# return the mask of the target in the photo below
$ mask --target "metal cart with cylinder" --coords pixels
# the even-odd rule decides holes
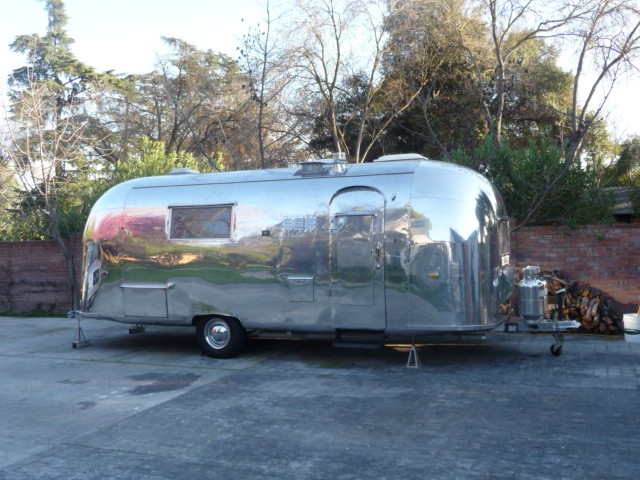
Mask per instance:
[[[555,356],[561,356],[565,332],[570,329],[578,328],[580,324],[575,320],[563,318],[563,311],[562,306],[564,302],[565,289],[561,288],[554,291],[555,305],[547,315],[548,305],[548,284],[541,274],[539,266],[527,266],[523,271],[523,278],[518,284],[518,307],[521,319],[509,319],[505,324],[505,332],[551,333],[555,341],[550,347],[550,353]]]

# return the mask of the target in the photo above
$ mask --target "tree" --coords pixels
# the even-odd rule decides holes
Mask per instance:
[[[615,179],[616,184],[624,186],[632,187],[630,198],[633,205],[635,214],[640,217],[640,136],[633,136],[622,143],[619,157],[613,170],[612,175]]]
[[[337,0],[322,0],[318,1],[296,0],[296,7],[301,11],[300,18],[295,22],[291,36],[294,40],[292,47],[294,51],[292,56],[296,59],[299,77],[303,82],[297,87],[302,91],[314,88],[319,98],[325,114],[326,125],[334,152],[342,152],[345,148],[338,126],[336,104],[345,62],[344,58],[349,25],[353,23],[356,16],[356,2],[341,2]],[[311,107],[317,108],[318,102]]]
[[[634,65],[640,51],[640,8],[635,0],[593,0],[586,3],[588,8],[585,14],[576,19],[575,26],[570,33],[577,48],[577,61],[574,74],[572,103],[569,115],[570,125],[570,133],[567,150],[570,156],[577,155],[584,139],[593,123],[600,119],[608,97],[620,78],[638,65]],[[583,80],[587,80],[586,97],[581,102],[580,97],[583,86]]]
[[[154,141],[143,137],[140,140],[140,145],[137,153],[132,155],[125,161],[120,163],[114,170],[104,177],[107,182],[109,187],[127,180],[144,177],[162,175],[166,175],[172,170],[178,168],[188,168],[199,171],[207,162],[202,158],[199,162],[192,154],[183,152],[166,152],[166,146],[161,142]]]
[[[66,259],[72,309],[78,306],[79,291],[76,279],[73,251],[69,250],[64,240],[67,233],[79,227],[74,223],[83,215],[76,215],[77,209],[84,207],[77,200],[78,185],[73,183],[84,177],[81,165],[89,141],[86,135],[88,112],[82,105],[90,99],[91,84],[102,77],[92,69],[76,59],[70,48],[73,42],[66,33],[67,18],[62,0],[44,0],[49,21],[46,35],[42,37],[36,34],[18,36],[11,46],[13,50],[26,56],[26,64],[15,70],[9,80],[11,105],[6,117],[6,134],[2,141],[1,151],[5,161],[15,170],[19,185],[19,200],[9,207],[31,221],[31,226],[44,236],[54,239]]]
[[[543,39],[538,38],[530,41],[521,47],[517,55],[510,58],[509,65],[509,82],[505,87],[505,97],[502,121],[502,130],[512,146],[526,146],[530,138],[537,137],[548,129],[554,138],[562,139],[566,125],[566,114],[571,104],[571,95],[572,75],[558,66],[559,50]]]
[[[290,52],[285,49],[281,37],[275,29],[285,16],[281,9],[266,0],[264,7],[264,15],[263,23],[250,27],[248,33],[243,36],[240,52],[243,70],[247,78],[251,99],[257,105],[255,133],[258,143],[257,162],[261,168],[285,165],[296,158],[299,152],[298,143],[302,135],[300,119],[292,113],[296,110],[287,104],[288,87],[295,81],[296,75],[291,68]]]
[[[4,205],[0,210],[0,238],[4,241],[16,240],[14,221],[16,216],[11,206],[20,200],[17,199],[19,193],[14,171],[8,163],[2,150],[0,150],[0,205]]]
[[[462,146],[469,151],[481,144],[486,133],[493,130],[499,82],[496,77],[495,46],[491,37],[490,22],[483,15],[482,2],[459,0],[448,2],[420,0],[403,2],[391,24],[391,53],[386,63],[385,75],[390,79],[401,78],[410,84],[424,82],[425,86],[409,109],[397,118],[387,134],[387,140],[395,139],[402,148],[419,149],[431,157],[446,158],[450,151]],[[550,125],[559,137],[564,119],[564,115],[570,104],[570,76],[557,66],[558,51],[542,39],[533,37],[504,59],[507,74],[501,87],[503,102],[500,106],[500,135],[505,130],[513,146],[519,141],[523,146],[531,135],[537,136]],[[520,40],[520,31],[513,30],[501,43],[504,49],[511,48],[513,43]]]
[[[468,8],[463,0],[445,2],[430,0],[398,2],[391,15],[390,28],[390,49],[384,63],[385,83],[384,89],[389,97],[393,98],[404,91],[413,91],[422,86],[412,104],[398,115],[385,133],[384,141],[386,148],[402,150],[419,151],[429,156],[439,158],[446,157],[449,151],[461,146],[471,150],[486,134],[489,123],[486,119],[484,101],[485,90],[481,89],[486,62],[490,50],[485,26],[476,11]],[[473,41],[474,56],[468,55],[469,44]]]
[[[74,215],[70,207],[79,205],[71,198],[81,185],[76,182],[81,177],[75,169],[83,155],[82,146],[87,142],[84,135],[86,125],[74,113],[77,106],[70,104],[60,111],[58,101],[58,90],[49,82],[38,82],[33,79],[31,84],[20,92],[14,103],[14,113],[7,122],[7,138],[3,141],[2,150],[5,161],[12,165],[19,183],[19,200],[7,206],[12,212],[28,219],[40,235],[54,239],[66,259],[71,307],[77,309],[79,294],[75,271],[74,254],[64,241],[69,231],[77,231],[77,225],[71,226],[68,222],[77,220],[79,215]]]
[[[618,186],[629,186],[640,187],[640,136],[636,135],[629,138],[620,144],[620,149],[618,157],[608,172],[612,184]]]
[[[14,70],[9,78],[10,98],[16,106],[20,104],[20,92],[24,89],[30,90],[34,84],[44,83],[48,85],[49,94],[54,96],[55,109],[52,113],[54,122],[62,121],[63,108],[85,101],[83,97],[95,81],[104,76],[95,72],[95,70],[76,59],[71,50],[71,46],[74,41],[67,34],[65,28],[68,20],[62,0],[42,0],[48,15],[48,23],[46,36],[42,37],[36,34],[18,36],[10,46],[14,52],[25,55],[27,61],[25,65]]]
[[[128,87],[115,95],[110,115],[114,120],[114,132],[122,146],[121,151],[128,153],[139,144],[138,139],[143,136],[163,143],[167,153],[190,153],[209,162],[209,170],[233,168],[250,164],[255,145],[248,142],[245,128],[250,125],[249,118],[255,118],[251,112],[254,107],[247,90],[243,88],[247,82],[236,61],[221,53],[200,50],[187,42],[176,38],[163,38],[172,51],[158,60],[155,70],[147,74],[132,76],[127,81]]]
[[[452,160],[480,171],[491,180],[503,197],[510,217],[516,220],[515,230],[528,225],[543,225],[562,224],[573,226],[611,221],[612,196],[600,188],[596,176],[590,167],[583,167],[576,158],[566,169],[564,146],[558,144],[548,131],[537,138],[531,139],[525,147],[511,148],[505,139],[501,144],[496,144],[492,136],[488,135],[483,144],[470,155],[461,150],[454,151],[451,156]]]
[[[495,51],[488,20],[483,15],[482,2],[459,0],[447,2],[428,0],[404,1],[390,24],[390,54],[385,64],[385,74],[388,79],[401,79],[409,84],[424,82],[425,86],[409,109],[399,115],[385,135],[385,142],[396,142],[400,149],[420,150],[432,157],[446,158],[450,151],[462,146],[469,151],[481,144],[485,135],[492,129],[497,94]],[[500,133],[505,132],[512,145],[525,145],[531,135],[537,136],[549,126],[559,138],[570,103],[571,76],[557,66],[558,50],[541,38],[531,38],[505,59],[506,78],[502,86],[504,101],[501,107]],[[520,31],[512,30],[502,44],[505,50],[520,39]]]
[[[594,177],[594,180],[600,188],[604,188],[612,186],[611,173],[620,152],[620,145],[613,140],[606,123],[602,118],[593,120],[587,116],[587,120],[590,122],[590,128],[583,139],[579,157],[582,165],[588,167]]]
[[[511,80],[510,62],[527,44],[538,39],[551,37],[557,35],[575,19],[580,18],[588,8],[584,1],[574,0],[568,0],[553,2],[542,0],[482,0],[484,7],[484,13],[488,21],[493,49],[493,64],[494,74],[492,79],[494,84],[494,95],[487,106],[492,133],[494,140],[498,143],[502,143],[502,129],[507,97],[508,85]],[[470,47],[468,51],[473,54],[474,49]]]
[[[503,141],[504,120],[508,109],[509,84],[518,81],[513,68],[514,60],[534,42],[554,38],[567,44],[568,39],[578,39],[578,63],[572,79],[571,104],[567,110],[568,120],[563,124],[569,126],[567,133],[561,128],[557,130],[564,150],[564,156],[549,156],[560,162],[551,171],[546,184],[538,186],[535,200],[528,203],[530,210],[523,218],[525,223],[545,217],[542,213],[558,191],[562,191],[562,185],[574,178],[578,169],[589,172],[591,177],[599,179],[598,171],[594,169],[602,159],[594,160],[604,152],[596,152],[593,148],[604,143],[596,141],[598,134],[589,135],[589,129],[600,121],[602,109],[610,91],[623,68],[631,66],[638,47],[638,11],[636,2],[625,0],[593,0],[580,2],[569,0],[547,3],[525,0],[483,0],[493,43],[495,74],[491,76],[494,94],[488,97],[487,105],[494,141],[499,144]],[[595,79],[584,102],[579,102],[580,80],[585,71],[588,57],[599,51],[599,61],[591,62],[598,67]],[[599,105],[594,109],[595,93],[606,81],[608,86]],[[585,170],[579,163],[590,159],[594,161]],[[587,138],[592,142],[589,146],[585,143]],[[585,189],[583,195],[589,195]]]
[[[385,71],[385,64],[392,55],[390,37],[393,22],[399,23],[399,12],[408,2],[329,0],[316,1],[297,0],[301,13],[298,21],[294,22],[295,36],[292,44],[300,81],[296,84],[306,102],[309,117],[313,119],[314,137],[311,145],[347,154],[357,162],[365,161],[395,117],[409,108],[424,86],[424,81],[413,84],[405,82],[406,78],[388,76]]]

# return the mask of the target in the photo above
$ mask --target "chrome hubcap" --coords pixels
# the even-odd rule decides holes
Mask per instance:
[[[206,329],[206,341],[213,349],[222,349],[229,343],[230,337],[230,333],[228,324],[222,320],[218,319],[212,319],[207,322]]]

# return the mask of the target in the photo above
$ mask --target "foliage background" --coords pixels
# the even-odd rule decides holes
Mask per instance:
[[[639,12],[636,0],[589,0],[585,1],[453,0],[449,2],[426,0],[292,0],[279,3],[264,0],[264,21],[248,26],[235,59],[214,50],[202,50],[179,38],[163,38],[169,53],[158,58],[154,71],[133,76],[99,72],[75,58],[63,0],[40,0],[49,23],[43,33],[19,35],[9,47],[25,59],[8,80],[10,96],[0,133],[0,240],[62,238],[82,229],[92,203],[109,187],[129,178],[162,174],[181,166],[206,171],[280,167],[341,151],[352,161],[367,162],[382,154],[413,151],[437,160],[457,162],[483,173],[496,185],[517,225],[565,224],[570,226],[611,221],[612,198],[605,187],[624,186],[635,188],[632,198],[640,207],[640,138],[612,139],[602,114],[603,101],[578,101],[575,86],[589,82],[607,94],[624,74],[637,68]],[[580,51],[598,80],[582,76],[584,66],[560,64],[563,52]],[[45,119],[39,139],[34,126],[37,118]],[[30,106],[44,87],[48,94],[39,94],[37,113]],[[33,165],[52,171],[34,176]]]

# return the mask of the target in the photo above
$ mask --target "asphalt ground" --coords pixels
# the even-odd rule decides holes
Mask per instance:
[[[88,348],[71,349],[77,321],[64,319],[0,318],[0,479],[326,479],[637,479],[640,471],[640,344],[631,344],[620,338],[566,335],[562,357],[550,356],[551,336],[497,333],[478,340],[425,344],[418,348],[422,368],[407,368],[408,348],[390,347],[378,350],[339,350],[324,342],[252,341],[240,357],[224,361],[201,356],[191,329],[148,327],[145,333],[130,335],[126,325],[96,321],[83,321],[84,334],[93,342]]]

